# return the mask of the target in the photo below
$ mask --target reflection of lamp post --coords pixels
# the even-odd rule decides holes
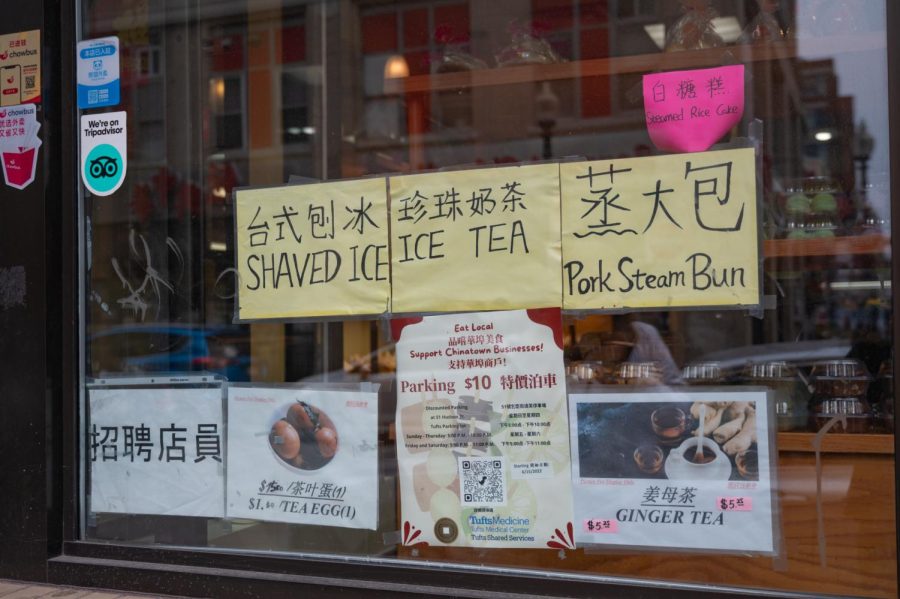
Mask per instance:
[[[391,55],[385,63],[384,72],[384,79],[399,79],[409,77],[410,73],[408,64],[405,58],[401,55]]]
[[[559,104],[559,100],[551,88],[549,82],[543,82],[540,91],[535,98],[537,122],[541,129],[543,141],[543,151],[542,155],[544,159],[552,158],[552,132],[555,125],[558,113]]]
[[[852,146],[853,160],[860,164],[861,196],[865,198],[867,183],[867,164],[875,145],[875,140],[869,133],[865,121],[861,120],[859,125],[854,134]]]

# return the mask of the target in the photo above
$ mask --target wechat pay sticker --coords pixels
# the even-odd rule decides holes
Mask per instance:
[[[127,172],[127,148],[126,111],[86,115],[81,116],[81,171],[83,184],[94,195],[107,196],[112,194],[121,187]]]

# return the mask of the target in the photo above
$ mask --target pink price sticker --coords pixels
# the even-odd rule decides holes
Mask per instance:
[[[752,498],[748,497],[718,497],[716,500],[716,505],[720,511],[752,511]]]
[[[643,91],[646,122],[649,135],[659,149],[669,151],[696,152],[707,150],[731,129],[741,121],[744,109],[744,65],[732,65],[707,69],[648,74],[643,77]]]
[[[617,520],[611,519],[600,519],[596,518],[583,521],[583,531],[589,533],[618,533],[618,524]]]

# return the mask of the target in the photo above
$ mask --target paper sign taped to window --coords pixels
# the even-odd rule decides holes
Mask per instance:
[[[669,389],[639,393],[624,393],[608,388],[589,394],[571,393],[569,399],[573,494],[576,521],[583,525],[575,530],[575,543],[635,548],[677,549],[681,551],[770,554],[775,553],[778,528],[778,496],[773,490],[773,457],[769,439],[774,417],[766,391],[735,388],[727,393]],[[714,422],[716,428],[702,438],[695,433],[702,423]]]
[[[387,209],[385,180],[380,178],[242,190],[235,192],[236,257],[239,280],[237,320],[381,314],[389,310],[390,286]]]
[[[760,277],[755,154],[751,148],[692,154],[568,163],[561,164],[563,275],[563,309],[573,310],[656,308],[715,306],[726,307],[752,307],[760,304]]]
[[[378,457],[378,392],[373,384],[371,391],[350,391],[242,386],[231,385],[228,391],[228,453],[227,518],[247,518],[263,521],[375,530],[378,523],[379,488]]]
[[[171,515],[222,518],[224,514],[224,468],[225,446],[221,387],[207,388],[93,388],[89,390],[89,411],[88,447],[90,463],[90,507],[91,512],[160,515]]]
[[[479,169],[390,177],[392,237],[393,312],[398,313],[466,311],[548,307],[558,307],[560,300],[559,180],[557,163],[536,165]]]
[[[706,151],[742,119],[744,107],[744,65],[734,65],[708,69],[648,74],[643,77],[644,105],[648,132],[655,145],[662,150],[686,152]]]

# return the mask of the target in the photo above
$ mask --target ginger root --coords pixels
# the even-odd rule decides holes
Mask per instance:
[[[715,441],[721,445],[732,438],[739,433],[743,425],[750,407],[748,402],[733,402],[725,411],[723,418],[723,424],[714,430],[712,434]]]
[[[711,402],[707,404],[705,418],[705,422],[700,425],[694,430],[693,434],[697,436],[702,427],[704,436],[708,436],[721,425],[726,408],[723,404],[727,405],[728,402]],[[700,419],[699,406],[695,418]],[[693,406],[698,406],[701,402],[696,402]],[[692,406],[691,412],[694,413],[694,407]]]
[[[700,416],[700,410],[701,406],[706,405],[707,420],[709,420],[712,414],[719,409],[728,407],[732,402],[694,402],[691,407],[690,412],[694,419],[699,420]]]
[[[752,443],[757,442],[756,415],[756,411],[748,406],[745,411],[746,416],[739,433],[729,440],[723,447],[726,454],[733,456],[748,449]]]

